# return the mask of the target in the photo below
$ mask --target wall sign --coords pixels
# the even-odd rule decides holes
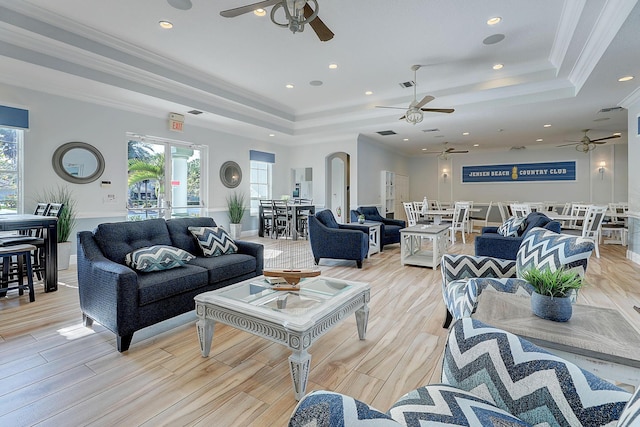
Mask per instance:
[[[509,182],[529,182],[552,181],[576,181],[576,161],[562,162],[527,163],[515,164],[464,166],[462,168],[462,183],[468,183]]]

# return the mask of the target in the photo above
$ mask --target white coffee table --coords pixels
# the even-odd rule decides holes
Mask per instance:
[[[401,238],[401,265],[413,265],[430,267],[434,269],[439,265],[441,256],[445,253],[449,239],[449,227],[440,225],[415,225],[417,226],[408,227],[400,230]],[[423,248],[423,240],[427,240],[431,242],[431,248],[427,249]]]
[[[275,291],[261,276],[217,290],[204,293],[196,296],[197,332],[203,357],[208,357],[210,350],[216,321],[229,325],[286,346],[293,351],[288,361],[296,400],[300,400],[305,394],[310,365],[311,357],[307,350],[317,339],[350,314],[355,313],[359,338],[365,339],[368,320],[368,303],[370,299],[370,286],[365,283],[334,279],[321,276],[301,281],[300,291]]]

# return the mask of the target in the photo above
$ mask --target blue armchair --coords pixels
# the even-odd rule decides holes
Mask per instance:
[[[350,211],[351,222],[357,222],[358,216],[362,214],[367,221],[381,222],[381,237],[382,235],[381,249],[388,244],[400,243],[400,230],[406,227],[406,222],[402,220],[392,219],[382,217],[379,213],[377,207],[373,206],[362,206]]]
[[[521,233],[517,236],[503,236],[497,233],[498,227],[483,227],[480,235],[475,238],[475,256],[485,256],[509,260],[516,260],[517,254],[521,244],[524,238],[529,231],[536,227],[541,227],[556,233],[561,233],[561,223],[552,220],[542,213],[538,212],[533,212],[526,217]]]
[[[318,265],[320,258],[355,260],[358,268],[362,268],[362,261],[367,257],[369,249],[369,237],[367,228],[356,225],[342,224],[338,224],[331,211],[327,209],[316,213],[317,214],[308,216],[309,238],[315,262]]]

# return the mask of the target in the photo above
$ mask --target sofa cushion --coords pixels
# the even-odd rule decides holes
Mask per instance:
[[[250,255],[237,253],[223,256],[211,257],[198,257],[190,262],[190,265],[196,265],[204,268],[208,270],[208,282],[212,284],[235,278],[256,271],[256,258]]]
[[[126,255],[134,250],[155,245],[162,245],[173,246],[166,224],[164,219],[159,218],[140,221],[133,221],[99,224],[94,232],[94,237],[104,256],[110,260],[120,264],[124,264]]]
[[[345,395],[324,390],[311,392],[297,405],[289,422],[289,427],[308,427],[312,426],[323,427],[365,426],[396,427],[402,425],[395,421],[388,415],[381,412],[360,401]]]
[[[233,240],[222,227],[188,227],[188,229],[196,239],[205,257],[216,257],[222,255],[236,253],[238,249]]]
[[[570,271],[574,271],[583,278],[586,271],[588,260],[594,248],[593,241],[585,238],[556,233],[542,228],[534,228],[525,236],[519,248],[516,260],[516,275],[521,278],[524,271],[533,267],[543,270],[548,267],[552,272],[562,268]]]
[[[155,245],[150,247],[141,248],[131,252],[125,256],[125,264],[130,267],[138,271],[144,272],[148,272],[166,270],[183,266],[196,257],[181,249],[170,246],[162,245]]]
[[[472,393],[448,385],[436,384],[419,388],[404,395],[396,402],[388,412],[394,420],[407,427],[421,427],[429,425],[481,426],[510,427],[529,425],[487,401],[480,398]]]
[[[203,268],[195,265],[187,264],[181,268],[147,273],[138,275],[138,289],[139,305],[142,306],[149,304],[204,287],[208,284],[208,272]]]
[[[620,418],[623,409],[630,397],[629,393],[566,361],[515,335],[487,325],[470,318],[464,318],[454,324],[448,338],[444,353],[442,378],[445,383],[471,392],[480,398],[491,402],[516,417],[532,425],[554,425],[593,426],[612,425]]]
[[[636,386],[635,392],[631,398],[628,402],[624,409],[617,425],[619,427],[631,427],[640,425],[640,387]]]
[[[217,225],[213,219],[209,217],[187,217],[183,218],[173,218],[166,221],[166,224],[172,241],[174,246],[182,249],[192,254],[200,254],[201,250],[200,246],[196,239],[188,229],[190,227],[216,227]]]
[[[524,225],[526,218],[522,217],[510,217],[497,229],[497,233],[503,236],[507,237],[511,236],[515,237],[520,236],[524,229]]]

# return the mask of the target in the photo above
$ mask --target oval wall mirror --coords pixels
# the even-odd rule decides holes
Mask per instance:
[[[55,171],[59,176],[69,182],[81,184],[93,182],[101,176],[104,171],[104,159],[100,151],[91,145],[83,142],[70,142],[64,144],[57,148],[53,155],[52,164]]]
[[[227,161],[221,166],[220,171],[220,178],[224,186],[228,188],[233,188],[237,187],[240,183],[242,179],[242,172],[240,166],[236,162],[232,161]]]

